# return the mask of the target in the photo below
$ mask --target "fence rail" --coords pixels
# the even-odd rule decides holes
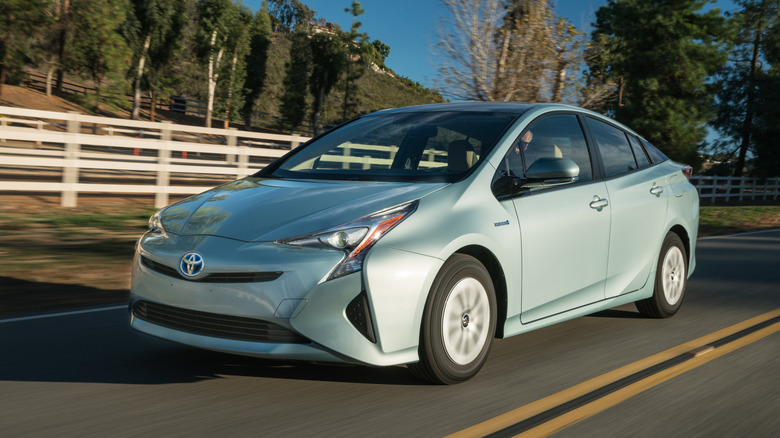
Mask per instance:
[[[744,177],[700,176],[693,176],[691,180],[693,184],[697,187],[701,201],[713,203],[720,202],[737,202],[761,200],[778,200],[778,194],[780,191],[780,178],[768,178],[764,180],[758,178]]]
[[[154,194],[157,207],[167,205],[170,194],[185,195],[198,193],[222,182],[250,175],[309,138],[295,135],[280,135],[178,125],[167,123],[144,122],[67,113],[32,110],[0,106],[0,191],[23,192],[61,192],[61,204],[66,207],[76,207],[79,193],[123,193]],[[213,184],[203,187],[203,176],[211,176]]]

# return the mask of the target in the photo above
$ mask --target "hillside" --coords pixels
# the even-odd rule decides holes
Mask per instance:
[[[407,84],[408,80],[393,77],[387,74],[375,72],[366,66],[364,74],[358,82],[360,102],[357,108],[357,114],[363,114],[388,108],[443,102],[443,98],[434,91],[425,89],[424,93]],[[278,114],[283,88],[282,84],[285,73],[285,63],[290,59],[289,52],[291,43],[288,34],[276,33],[273,38],[269,53],[266,84],[263,93],[256,104],[256,111],[272,114]],[[326,100],[323,112],[323,122],[327,124],[334,124],[343,121],[341,110],[343,99],[343,88],[338,84],[332,91]]]
[[[377,72],[364,65],[365,71],[358,81],[359,102],[353,113],[347,115],[347,119],[363,114],[383,109],[440,102],[445,101],[437,92],[427,89],[406,78],[400,78],[384,72]],[[290,58],[290,34],[274,33],[268,55],[267,74],[264,90],[256,102],[254,110],[262,115],[261,119],[265,121],[265,126],[253,127],[273,131],[275,115],[279,114],[285,73],[285,64]],[[37,91],[29,87],[25,92],[22,83],[17,88],[7,84],[0,99],[0,105],[5,105],[57,111],[75,111],[93,115],[92,106],[82,94],[64,92],[48,97],[41,93],[42,83],[36,83]],[[180,58],[176,70],[182,77],[176,90],[172,93],[205,101],[207,84],[203,69],[193,60],[186,57]],[[325,100],[321,121],[328,126],[345,121],[342,113],[343,95],[343,83],[338,83]],[[167,111],[167,101],[158,103],[157,118],[184,124],[203,125],[203,118]],[[129,118],[131,103],[128,99],[126,106],[118,108],[104,104],[99,115]],[[92,87],[91,80],[69,73],[67,80],[76,87]],[[220,127],[223,114],[218,110],[222,105],[215,101],[214,127]],[[243,128],[238,111],[234,111],[231,125]],[[148,105],[143,105],[141,118],[149,120]],[[310,114],[306,113],[304,124],[308,124]],[[127,84],[126,94],[131,94],[130,84]],[[111,87],[104,85],[104,92]],[[312,101],[309,96],[309,108]]]

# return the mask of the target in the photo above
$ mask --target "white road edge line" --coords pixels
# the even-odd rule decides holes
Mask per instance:
[[[74,315],[97,312],[123,309],[127,309],[127,305],[107,307],[97,308],[75,311],[63,312],[46,314],[23,317],[4,319],[0,319],[0,324],[7,323],[39,319],[56,317]]]
[[[738,237],[747,235],[767,233],[776,232],[780,232],[780,229],[771,229],[767,230],[764,230],[748,232],[731,234],[727,235],[711,236],[699,238],[698,237],[697,241],[705,240],[709,240],[723,238]]]

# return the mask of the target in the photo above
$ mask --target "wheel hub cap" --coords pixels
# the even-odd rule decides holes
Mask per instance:
[[[442,319],[442,338],[445,350],[451,360],[460,365],[466,365],[474,361],[479,355],[486,344],[490,327],[490,306],[485,288],[476,278],[466,277],[457,282],[453,287],[446,299]]]
[[[685,259],[679,247],[673,246],[666,253],[663,262],[661,276],[663,284],[662,285],[665,298],[670,305],[676,305],[682,296],[684,287],[685,269]]]

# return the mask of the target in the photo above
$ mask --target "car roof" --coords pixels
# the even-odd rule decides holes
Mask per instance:
[[[552,109],[581,110],[581,108],[560,104],[538,103],[534,104],[509,102],[455,102],[451,103],[443,103],[422,105],[389,109],[378,111],[372,114],[388,114],[412,112],[445,112],[449,111],[458,112],[496,112],[511,113],[519,115],[524,113],[531,109],[549,108]]]

